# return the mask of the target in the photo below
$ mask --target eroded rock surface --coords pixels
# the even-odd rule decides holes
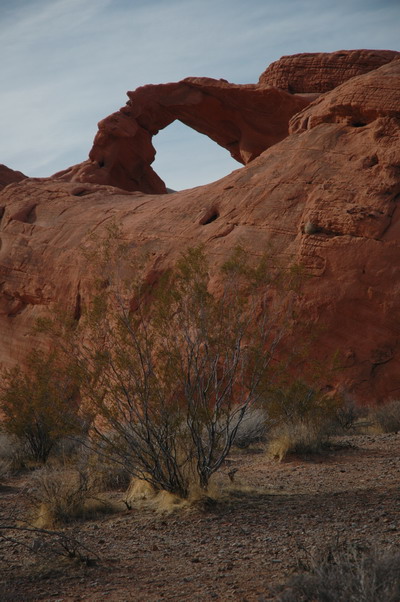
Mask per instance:
[[[387,50],[352,50],[348,51],[339,51],[331,53],[307,53],[285,56],[270,65],[260,77],[259,83],[270,85],[294,93],[322,93],[327,92],[340,85],[349,79],[376,69],[400,56],[399,52]]]
[[[200,133],[205,134],[229,152],[240,164],[247,164],[267,148],[286,137],[290,118],[309,104],[310,99],[294,95],[265,85],[235,85],[222,80],[203,78],[189,78],[177,83],[144,86],[128,94],[129,100],[126,106],[99,123],[99,129],[87,161],[54,176],[60,179],[113,185],[131,191],[137,190],[148,193],[167,193],[165,185],[151,166],[156,154],[151,140],[161,130],[177,119]]]
[[[400,78],[400,53],[399,58],[365,75],[356,77],[346,82],[328,94],[323,95],[314,101],[310,106],[293,117],[290,124],[291,133],[312,128],[319,124],[331,122],[348,124],[357,127],[362,127],[382,116],[399,118]]]
[[[13,170],[2,164],[0,164],[0,190],[6,186],[14,182],[18,182],[27,177],[22,172]]]
[[[241,168],[213,184],[163,196],[132,192],[101,184],[64,181],[59,179],[25,180],[7,187],[0,194],[0,205],[6,207],[0,225],[0,360],[7,366],[21,360],[35,342],[31,332],[33,322],[62,300],[79,322],[80,309],[90,300],[90,265],[79,249],[93,245],[92,232],[100,234],[113,220],[121,226],[133,258],[145,254],[148,259],[143,269],[143,279],[173,264],[184,249],[203,242],[213,271],[239,243],[250,255],[259,256],[267,249],[271,249],[271,260],[285,266],[300,262],[307,274],[296,302],[296,318],[287,344],[289,349],[310,337],[309,357],[327,362],[338,351],[341,370],[321,376],[320,386],[339,388],[358,401],[380,401],[400,394],[400,211],[400,129],[399,60],[348,81],[320,98],[292,120],[292,134],[279,141]],[[107,137],[113,122],[116,128],[115,146],[119,149],[122,116],[131,124],[132,105],[107,122]],[[368,107],[368,119],[360,123],[353,120],[362,106]],[[188,106],[188,88],[172,87],[186,99],[182,106]],[[148,121],[142,120],[143,132],[154,117],[150,105]],[[196,105],[197,89],[190,84]],[[344,119],[342,105],[348,108]]]

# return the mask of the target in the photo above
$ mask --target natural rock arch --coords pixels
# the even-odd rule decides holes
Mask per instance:
[[[394,51],[370,50],[351,50],[332,53],[312,53],[283,57],[268,67],[260,77],[258,84],[236,85],[222,79],[200,78],[188,78],[176,83],[147,85],[127,93],[129,100],[123,108],[101,121],[88,160],[52,176],[58,179],[111,185],[131,191],[161,194],[166,192],[165,184],[151,166],[155,157],[155,150],[152,143],[153,136],[176,120],[207,136],[229,151],[233,158],[245,166],[268,148],[285,138],[289,132],[289,121],[322,94],[339,86],[349,79],[364,74],[398,58],[400,54]]]
[[[66,180],[93,182],[115,186],[131,191],[161,194],[166,192],[165,184],[151,167],[155,157],[155,151],[152,141],[153,136],[176,120],[209,137],[218,144],[228,150],[233,158],[245,165],[258,156],[267,148],[286,137],[290,118],[309,104],[311,100],[309,96],[296,95],[262,84],[235,85],[223,80],[204,78],[189,78],[177,83],[144,86],[128,94],[129,100],[125,106],[99,123],[99,128],[87,161],[59,173],[55,177]]]

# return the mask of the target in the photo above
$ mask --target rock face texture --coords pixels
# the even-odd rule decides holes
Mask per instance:
[[[150,195],[96,183],[67,181],[55,177],[39,181],[27,179],[10,185],[0,193],[0,206],[5,207],[0,223],[0,361],[9,366],[21,360],[35,341],[30,329],[36,318],[45,315],[60,299],[79,322],[80,310],[90,300],[90,266],[79,248],[93,246],[92,232],[99,234],[115,220],[121,227],[133,258],[146,254],[143,279],[174,263],[182,250],[203,242],[213,270],[239,244],[255,257],[270,249],[272,261],[285,266],[299,262],[307,274],[296,302],[296,320],[287,343],[289,348],[302,342],[310,334],[309,358],[327,361],[338,352],[341,370],[320,377],[320,386],[338,388],[361,403],[379,401],[400,395],[400,132],[399,60],[357,76],[317,99],[291,119],[291,133],[227,177],[206,186],[167,195]],[[116,126],[116,149],[121,144],[123,111],[108,119],[107,137],[114,119]],[[127,145],[131,150],[131,109],[127,106]],[[177,97],[183,91],[176,83]]]
[[[295,95],[265,85],[235,85],[222,80],[203,78],[188,78],[178,83],[145,86],[128,93],[129,100],[126,106],[99,123],[99,129],[87,161],[53,176],[64,180],[100,183],[119,187],[127,190],[151,193],[166,193],[165,184],[150,166],[156,154],[151,140],[157,133],[177,119],[199,132],[208,136],[218,144],[227,149],[238,162],[246,164],[270,146],[286,137],[288,133],[288,124],[291,117],[309,104],[310,99]]]
[[[400,53],[397,59],[365,75],[354,78],[344,83],[329,94],[322,95],[307,108],[293,117],[290,124],[291,133],[313,128],[322,123],[342,123],[357,127],[362,127],[374,121],[379,117],[398,117],[399,111],[400,85]]]
[[[6,186],[11,183],[20,181],[27,177],[21,172],[13,170],[2,164],[0,164],[0,190]]]
[[[260,77],[259,82],[265,85],[270,85],[292,93],[326,93],[349,79],[376,69],[400,56],[400,52],[380,50],[351,50],[349,51],[339,51],[331,53],[308,53],[285,56],[270,65]]]

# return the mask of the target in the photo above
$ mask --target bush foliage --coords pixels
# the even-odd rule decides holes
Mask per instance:
[[[290,579],[279,598],[280,602],[384,602],[397,602],[400,598],[400,552],[396,550],[379,550],[373,547],[361,547],[354,544],[345,544],[329,546],[326,550],[311,556],[306,564],[306,572]]]
[[[81,386],[86,402],[97,418],[92,427],[93,439],[105,454],[117,459],[135,477],[146,481],[156,487],[187,498],[192,485],[206,491],[211,475],[220,468],[231,448],[247,410],[262,397],[271,359],[282,333],[272,331],[270,318],[261,293],[269,278],[264,262],[251,269],[240,252],[222,268],[217,296],[210,292],[209,272],[204,253],[198,247],[184,254],[174,270],[160,274],[151,291],[145,286],[99,292],[87,317],[90,345],[78,351],[82,379]]]
[[[72,371],[61,361],[59,356],[53,352],[47,353],[34,350],[27,359],[24,371],[19,367],[4,372],[0,390],[0,410],[3,415],[2,425],[6,433],[15,437],[26,445],[32,458],[36,461],[44,463],[57,442],[68,434],[76,433],[80,426],[77,417],[77,383],[76,378]]]

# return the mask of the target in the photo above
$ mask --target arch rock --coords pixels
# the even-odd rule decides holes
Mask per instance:
[[[152,139],[159,131],[177,120],[205,135],[229,151],[232,157],[245,166],[268,148],[288,136],[288,125],[290,118],[308,105],[315,95],[292,94],[266,84],[233,84],[226,81],[207,78],[187,78],[179,82],[155,85],[147,85],[127,93],[129,99],[126,105],[100,122],[88,160],[54,175],[58,179],[111,185],[127,190],[155,194],[167,193],[165,184],[151,166],[156,154]]]

